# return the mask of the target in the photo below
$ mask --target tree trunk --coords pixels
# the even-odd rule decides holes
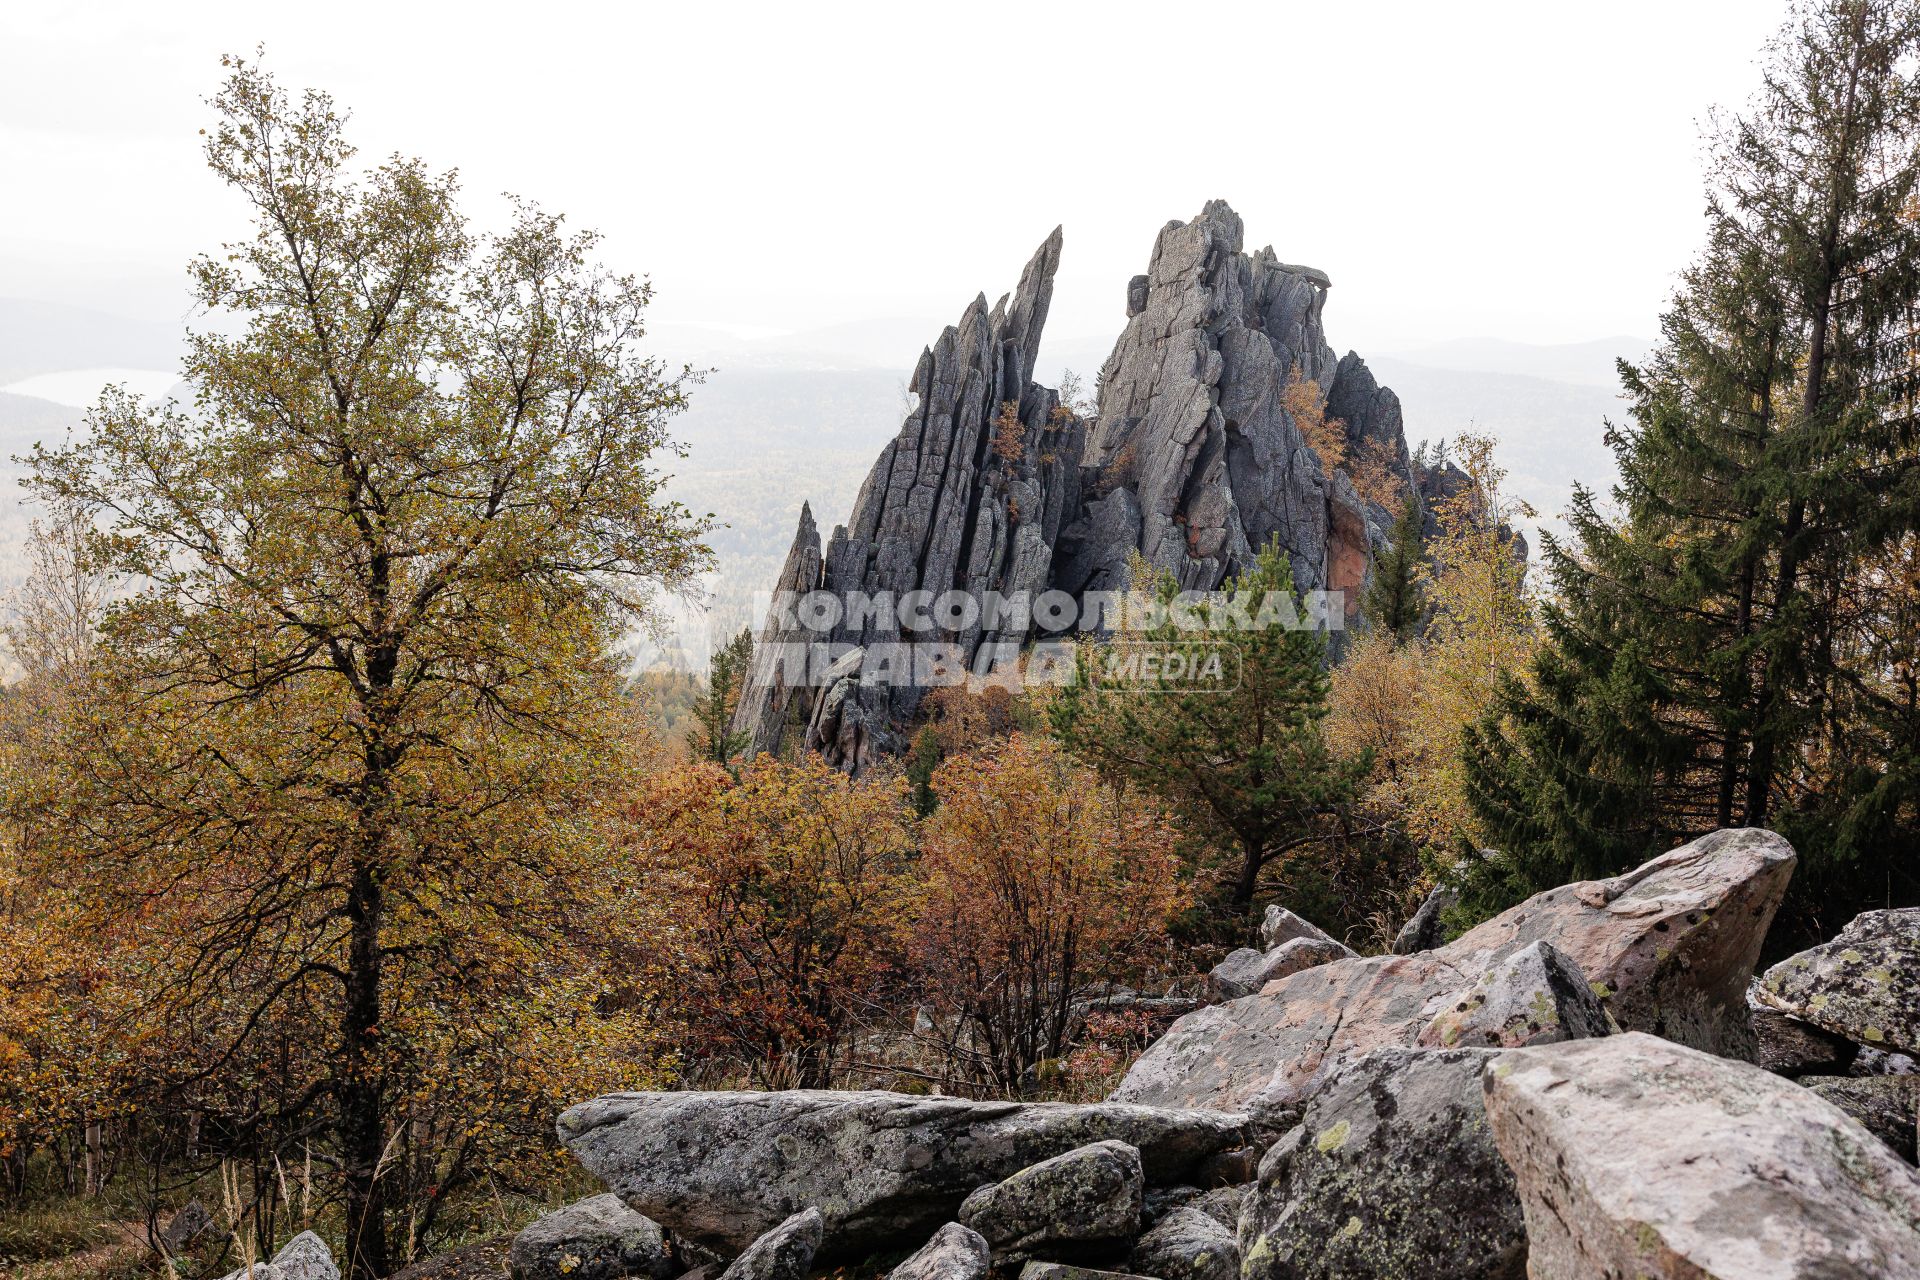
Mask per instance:
[[[378,1280],[388,1272],[385,1196],[380,1181],[380,1164],[384,1149],[382,1090],[378,1047],[382,958],[379,940],[383,894],[374,861],[364,857],[356,867],[348,907],[350,936],[345,1005],[342,1030],[343,1074],[339,1094],[339,1134],[346,1185],[347,1274],[355,1280]]]

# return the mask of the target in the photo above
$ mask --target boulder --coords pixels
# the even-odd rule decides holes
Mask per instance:
[[[1842,1111],[1810,1091],[1754,1066],[1715,1057],[1653,1036],[1637,1033],[1506,1051],[1492,1062],[1483,1079],[1493,1139],[1514,1172],[1525,1214],[1533,1277],[1631,1276],[1662,1280],[1803,1280],[1920,1275],[1920,1176]]]
[[[1199,1207],[1183,1206],[1171,1210],[1139,1238],[1130,1255],[1127,1265],[1135,1272],[1165,1280],[1236,1280],[1240,1270],[1240,1256],[1233,1229]]]
[[[1753,995],[1763,1005],[1868,1047],[1920,1056],[1920,908],[1868,912],[1856,917],[1834,940],[1798,954],[1768,969]]]
[[[1754,1062],[1764,1069],[1792,1078],[1807,1074],[1825,1074],[1845,1071],[1858,1055],[1858,1047],[1847,1039],[1769,1008],[1757,998],[1757,979],[1748,992],[1748,1019],[1755,1046]]]
[[[1293,938],[1264,953],[1244,947],[1231,953],[1209,973],[1209,990],[1215,1000],[1230,1000],[1259,991],[1269,982],[1333,960],[1353,957],[1355,953],[1339,942],[1325,938]]]
[[[255,1262],[250,1268],[244,1266],[226,1275],[222,1280],[283,1280],[277,1268],[266,1262]]]
[[[823,1237],[823,1218],[818,1208],[809,1208],[792,1216],[756,1240],[721,1273],[721,1280],[805,1280]]]
[[[327,1245],[313,1231],[303,1231],[292,1238],[274,1256],[271,1261],[274,1272],[273,1280],[340,1280],[341,1274]]]
[[[988,1273],[991,1261],[989,1244],[979,1233],[958,1222],[950,1222],[939,1229],[921,1249],[894,1268],[888,1275],[887,1280],[984,1280]]]
[[[500,1235],[424,1259],[391,1274],[386,1280],[497,1280],[510,1274],[510,1258],[511,1236]]]
[[[1413,916],[1406,921],[1396,935],[1391,947],[1392,954],[1406,955],[1437,948],[1445,943],[1443,913],[1458,903],[1460,895],[1456,887],[1442,883],[1431,890]]]
[[[1151,1278],[1135,1276],[1126,1273],[1103,1270],[1052,1262],[1033,1261],[1026,1264],[1019,1273],[1019,1280],[1151,1280]]]
[[[1905,1054],[1884,1051],[1862,1046],[1855,1055],[1846,1072],[1850,1076],[1867,1077],[1887,1075],[1920,1075],[1920,1062]]]
[[[1044,1160],[996,1184],[980,1187],[965,1200],[958,1214],[959,1222],[979,1233],[990,1245],[996,1262],[1025,1260],[1040,1254],[1114,1243],[1139,1231],[1145,1182],[1138,1150],[1127,1143],[1112,1140],[1096,1143]]]
[[[1335,941],[1332,937],[1308,921],[1278,904],[1270,904],[1265,909],[1260,930],[1260,950],[1269,952],[1289,942],[1304,939],[1326,942]]]
[[[216,1225],[213,1216],[199,1199],[193,1198],[174,1215],[159,1235],[159,1243],[169,1256],[178,1255],[191,1247]]]
[[[558,1134],[579,1161],[627,1202],[681,1239],[731,1255],[803,1207],[819,1205],[825,1219],[821,1260],[855,1258],[927,1234],[951,1219],[970,1191],[1066,1151],[1112,1138],[1137,1148],[1146,1179],[1161,1186],[1185,1181],[1212,1156],[1245,1147],[1254,1136],[1245,1115],[1109,1104],[987,1102],[883,1092],[797,1091],[776,1092],[687,1092],[614,1094],[574,1107],[560,1116]]]
[[[1389,1047],[1351,1061],[1329,1080],[1303,1112],[1302,1122],[1269,1151],[1238,1223],[1243,1280],[1369,1280],[1378,1276],[1522,1277],[1526,1239],[1515,1184],[1487,1129],[1480,1079],[1493,1050],[1462,1049],[1431,1051]]]
[[[1509,1047],[1559,1038],[1583,1038],[1608,1034],[1611,1029],[1598,997],[1573,962],[1547,942],[1536,942],[1492,966],[1452,1005],[1442,1010],[1418,1035],[1415,1043],[1422,1048]]]
[[[1884,1075],[1869,1077],[1802,1077],[1800,1083],[1822,1098],[1838,1107],[1879,1138],[1910,1164],[1916,1163],[1916,1113],[1920,1095],[1920,1079],[1910,1075]]]
[[[1189,1203],[1191,1207],[1206,1213],[1231,1231],[1236,1229],[1250,1187],[1242,1185],[1222,1187],[1205,1193]]]
[[[678,1272],[658,1224],[629,1208],[616,1194],[604,1193],[578,1202],[540,1217],[515,1236],[509,1253],[514,1280],[616,1280],[641,1276],[664,1280]]]
[[[1646,1030],[1719,1053],[1751,1053],[1743,999],[1761,944],[1795,861],[1790,845],[1769,831],[1743,828],[1712,833],[1614,879],[1568,885],[1537,895],[1438,949],[1407,955],[1336,960],[1270,983],[1259,993],[1196,1011],[1180,1020],[1140,1057],[1113,1094],[1113,1100],[1155,1105],[1250,1110],[1272,1119],[1300,1106],[1340,1062],[1377,1048],[1414,1045],[1427,1027],[1470,995],[1484,975],[1538,942],[1547,941],[1583,974],[1606,1012],[1622,1027]],[[1529,1042],[1569,1038],[1567,1026],[1544,1027]]]

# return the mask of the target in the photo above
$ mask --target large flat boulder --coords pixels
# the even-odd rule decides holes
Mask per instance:
[[[1833,940],[1787,959],[1769,969],[1754,989],[1754,998],[1763,1005],[1862,1045],[1920,1057],[1920,908],[1868,912],[1857,917]]]
[[[1458,1049],[1429,1052],[1391,1047],[1348,1062],[1307,1106],[1300,1124],[1270,1149],[1238,1223],[1242,1280],[1366,1280],[1386,1276],[1476,1277],[1480,1280],[1521,1280],[1526,1260],[1525,1231],[1514,1179],[1493,1144],[1482,1102],[1481,1072],[1496,1050]]]
[[[1482,1079],[1493,1138],[1514,1173],[1526,1216],[1530,1275],[1538,1280],[1615,1275],[1661,1280],[1819,1280],[1920,1275],[1920,1176],[1841,1110],[1780,1076],[1640,1033],[1507,1051],[1495,1059]]]
[[[730,1256],[805,1207],[817,1206],[823,1214],[822,1261],[854,1257],[927,1234],[950,1219],[977,1186],[1002,1180],[1040,1161],[1094,1143],[1115,1139],[1136,1148],[1148,1183],[1176,1184],[1218,1154],[1246,1146],[1252,1133],[1245,1115],[1114,1104],[987,1102],[890,1093],[799,1090],[779,1092],[674,1092],[613,1094],[569,1109],[558,1119],[559,1136],[579,1161],[637,1211],[693,1243]]]
[[[1712,833],[1614,879],[1567,885],[1535,896],[1442,947],[1409,955],[1336,960],[1270,983],[1260,993],[1189,1013],[1143,1054],[1111,1096],[1118,1102],[1255,1111],[1267,1118],[1299,1107],[1341,1062],[1377,1048],[1415,1045],[1426,1028],[1465,1001],[1530,946],[1545,941],[1583,975],[1604,1011],[1622,1027],[1645,1030],[1714,1052],[1750,1056],[1752,1043],[1745,1010],[1745,989],[1795,861],[1791,846],[1770,831],[1739,829]],[[1564,1021],[1553,1027],[1543,1021],[1538,1032],[1520,1024],[1521,1043],[1552,1042],[1573,1035]],[[1558,1001],[1560,993],[1541,988],[1544,999]]]

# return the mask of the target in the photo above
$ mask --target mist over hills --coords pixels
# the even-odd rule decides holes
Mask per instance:
[[[873,456],[897,431],[910,403],[906,387],[921,347],[941,331],[943,320],[895,315],[788,333],[717,324],[665,323],[654,326],[647,344],[663,361],[707,371],[675,429],[689,456],[664,461],[674,497],[720,522],[711,537],[719,567],[708,583],[708,613],[692,627],[720,635],[754,623],[752,598],[777,576],[802,501],[809,501],[826,527],[845,518]],[[1370,365],[1402,397],[1409,439],[1441,440],[1471,428],[1497,436],[1513,492],[1539,509],[1539,524],[1551,529],[1576,481],[1604,490],[1613,478],[1611,457],[1601,442],[1605,419],[1622,414],[1612,362],[1644,354],[1646,340],[1616,337],[1574,344],[1538,345],[1488,338],[1455,339],[1370,357]],[[65,399],[90,401],[98,389],[84,377],[46,378],[59,373],[147,371],[146,385],[166,385],[181,349],[178,335],[157,324],[51,303],[0,298],[0,388],[33,378]],[[71,404],[0,390],[0,482],[12,490],[0,505],[0,587],[16,584],[29,517],[15,484],[22,469],[10,459],[80,427],[83,410]],[[1090,384],[1113,346],[1113,334],[1049,338],[1040,351],[1036,377],[1052,386],[1070,369]],[[698,612],[682,610],[683,633]]]

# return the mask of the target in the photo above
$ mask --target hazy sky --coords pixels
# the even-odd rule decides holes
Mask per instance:
[[[1782,15],[1769,0],[1609,0],[1602,4],[1500,3],[916,4],[403,4],[50,4],[15,0],[0,16],[0,293],[78,301],[147,316],[178,317],[182,263],[236,229],[239,206],[202,168],[197,143],[222,51],[266,45],[269,64],[288,85],[324,87],[351,110],[363,157],[402,150],[461,171],[477,218],[498,217],[498,191],[518,191],[606,233],[609,261],[655,278],[660,320],[789,330],[894,314],[953,317],[978,290],[997,297],[1056,222],[1067,230],[1051,335],[1066,338],[1118,329],[1127,277],[1143,269],[1157,227],[1224,196],[1244,215],[1250,243],[1330,272],[1329,329],[1336,346],[1378,350],[1470,335],[1549,343],[1653,331],[1658,310],[1700,232],[1699,122],[1711,105],[1745,97],[1760,44]]]

